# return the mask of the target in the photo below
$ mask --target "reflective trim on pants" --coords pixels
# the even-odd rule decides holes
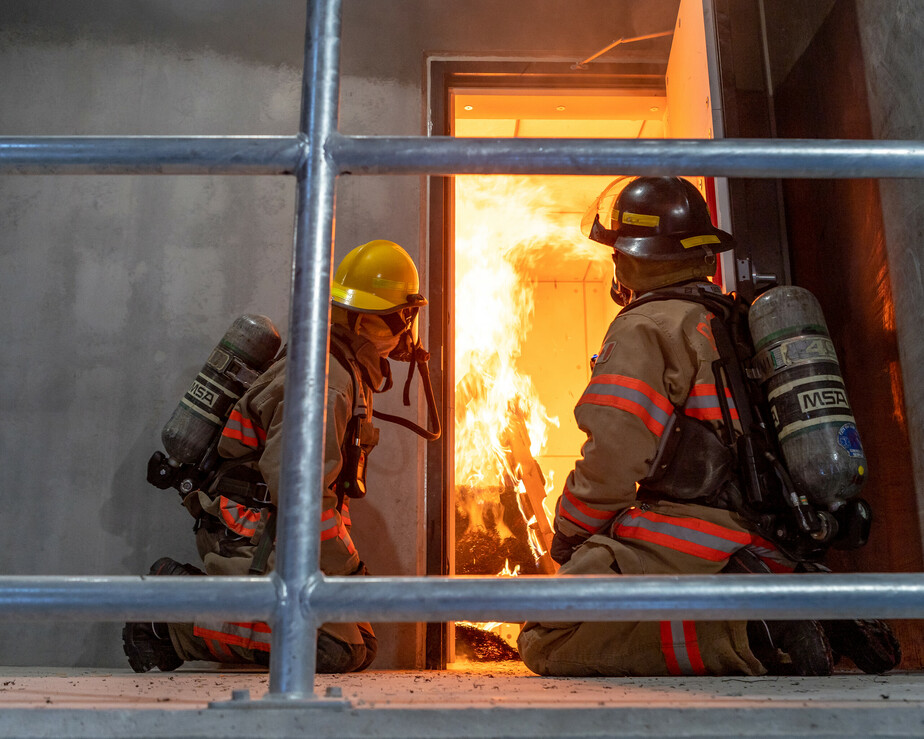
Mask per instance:
[[[674,675],[705,675],[706,671],[701,655],[696,635],[695,622],[689,621],[660,621],[661,646],[669,674]]]

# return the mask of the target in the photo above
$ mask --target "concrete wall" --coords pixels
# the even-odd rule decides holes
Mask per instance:
[[[897,0],[886,5],[870,0],[837,0],[808,4],[793,0],[766,0],[771,56],[779,101],[778,113],[802,119],[799,129],[780,130],[780,136],[924,140],[924,55],[918,44],[924,28],[924,6],[913,0]],[[877,182],[850,180],[814,188],[813,198],[823,197],[821,190],[829,190],[827,207],[851,212],[814,218],[816,227],[833,246],[831,255],[860,282],[851,289],[830,292],[847,308],[843,334],[860,344],[854,354],[870,353],[869,334],[855,318],[871,303],[882,314],[875,322],[895,340],[901,369],[889,369],[891,351],[873,355],[870,367],[878,365],[878,374],[867,373],[867,380],[883,387],[887,401],[878,405],[878,414],[891,414],[894,431],[883,439],[880,474],[895,488],[913,489],[911,505],[895,511],[895,529],[905,525],[897,517],[916,514],[918,531],[924,531],[924,338],[919,318],[924,292],[921,262],[924,251],[924,218],[920,206],[924,190],[922,180],[881,179]],[[921,558],[921,551],[891,529],[889,535],[899,539],[892,562],[900,568]],[[870,185],[871,193],[848,205],[847,192],[856,193]],[[840,220],[845,240],[838,239],[837,230],[819,225]],[[791,96],[790,107],[802,105],[803,111],[785,111],[783,95]],[[792,80],[798,73],[803,82]]]
[[[4,350],[0,354],[0,479],[7,537],[0,563],[3,574],[121,575],[142,573],[160,555],[196,561],[190,519],[170,492],[157,492],[144,481],[146,460],[159,446],[159,431],[186,387],[235,316],[248,311],[268,314],[286,335],[295,190],[288,178],[79,176],[2,176],[0,180],[0,310]],[[245,0],[98,2],[5,0],[0,28],[0,135],[289,135],[297,131],[305,4],[294,0],[261,3]],[[346,0],[344,18],[341,131],[359,134],[419,134],[425,131],[425,59],[431,55],[584,59],[618,38],[671,29],[678,1],[546,0],[504,4],[484,0]],[[373,573],[414,574],[423,570],[422,441],[398,428],[370,460],[370,498],[354,507],[355,538]],[[417,177],[344,179],[338,187],[337,256],[372,238],[392,238],[411,250],[428,285],[421,180]],[[117,624],[7,623],[0,645],[0,664],[124,666]],[[414,626],[383,626],[379,666],[414,667],[422,658],[422,630]],[[379,405],[388,412],[402,411],[398,392]],[[633,56],[661,46],[647,42],[626,51]]]
[[[288,178],[4,176],[0,178],[0,313],[3,323],[0,363],[0,483],[7,537],[0,563],[3,574],[139,574],[161,555],[195,560],[189,518],[169,493],[158,492],[144,482],[145,462],[158,445],[161,426],[209,351],[237,313],[265,312],[287,331],[294,187]],[[177,0],[5,1],[0,29],[0,135],[171,134],[293,134],[297,129],[305,6],[301,1],[204,0],[191,4]],[[475,0],[345,0],[341,131],[356,134],[417,134],[425,132],[426,58],[435,56],[584,59],[618,38],[672,29],[677,0],[525,0],[515,3]],[[355,538],[374,573],[413,574],[422,570],[422,442],[398,429],[371,459],[370,497],[354,510]],[[874,134],[882,138],[922,138],[920,35],[924,11],[915,0],[857,0]],[[882,181],[881,190],[917,491],[924,491],[924,349],[917,311],[922,299],[920,181]],[[415,255],[428,285],[424,192],[417,177],[344,179],[338,186],[337,255],[376,236],[397,240]],[[124,666],[116,624],[5,624],[0,664]],[[415,667],[421,658],[421,629],[383,626],[380,666]],[[619,51],[631,57],[655,47],[639,44]],[[388,411],[402,410],[397,396],[381,404]]]
[[[0,481],[10,542],[0,557],[4,574],[141,574],[159,555],[197,562],[189,515],[177,504],[176,493],[158,491],[144,482],[146,460],[159,446],[160,429],[212,348],[236,315],[247,311],[265,313],[286,331],[294,205],[294,182],[284,178],[0,176],[0,301],[5,349],[0,360]],[[105,2],[81,12],[71,3],[5,3],[0,42],[0,132],[4,135],[177,134],[291,134],[298,126],[302,7],[288,3],[291,22],[269,11],[276,32],[287,35],[288,59],[261,56],[259,46],[248,48],[242,27],[223,48],[213,15],[180,3],[143,3],[132,8]],[[47,624],[12,624],[0,645],[0,663],[43,665],[123,665],[118,624]],[[245,3],[231,3],[229,13],[242,26]]]
[[[915,492],[910,482],[914,475],[903,393],[892,286],[895,276],[889,265],[879,184],[876,179],[787,180],[783,184],[794,283],[810,289],[824,308],[830,333],[840,356],[842,370],[868,459],[869,477],[863,495],[872,505],[874,525],[868,545],[860,549],[830,554],[826,562],[838,571],[922,571],[922,553]],[[853,3],[835,3],[776,91],[777,130],[780,137],[822,137],[836,139],[873,139],[857,16]],[[922,639],[920,621],[896,623],[902,639],[905,669],[922,665]],[[817,74],[832,57],[839,61],[826,75]]]
[[[906,420],[914,468],[914,487],[917,495],[919,522],[924,532],[924,329],[921,322],[921,312],[924,300],[924,215],[920,204],[924,201],[924,179],[909,180],[881,180],[879,185],[895,309],[895,324],[902,370]],[[866,64],[867,85],[874,138],[924,140],[924,53],[919,42],[924,32],[924,5],[914,0],[897,0],[889,4],[889,12],[884,14],[882,5],[872,0],[856,0],[862,48]]]

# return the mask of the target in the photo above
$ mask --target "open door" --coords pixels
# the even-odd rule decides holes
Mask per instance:
[[[618,308],[609,298],[612,275],[611,250],[584,238],[580,225],[586,210],[611,181],[632,172],[613,172],[611,176],[466,176],[431,179],[431,275],[431,296],[440,290],[442,324],[430,333],[444,347],[441,384],[446,429],[442,449],[428,459],[428,542],[442,549],[427,552],[430,574],[522,576],[555,572],[547,553],[555,502],[585,439],[571,413],[591,374],[591,360]],[[443,124],[433,132],[463,137],[601,138],[711,138],[721,111],[712,87],[702,0],[681,0],[668,63],[659,71],[602,65],[589,75],[574,65],[546,62],[538,75],[514,74],[521,66],[492,61],[448,64],[431,72],[437,81],[433,105],[445,106],[432,117]],[[460,624],[458,630],[432,625],[428,633],[428,666],[439,667],[456,658],[474,660],[514,658],[518,624]],[[692,176],[690,180],[705,194],[717,224],[728,230],[726,182]],[[716,274],[727,288],[734,288],[733,254]]]

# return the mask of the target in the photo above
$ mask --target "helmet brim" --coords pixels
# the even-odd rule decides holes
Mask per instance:
[[[656,261],[683,261],[688,253],[691,258],[700,258],[703,253],[722,253],[735,247],[735,239],[726,232],[716,228],[704,233],[695,233],[666,236],[656,235],[640,237],[624,236],[617,236],[612,245],[617,252],[633,258]],[[678,252],[678,242],[684,251]]]
[[[331,304],[351,311],[382,315],[396,312],[409,307],[425,307],[428,303],[427,299],[419,293],[408,295],[405,302],[395,304],[374,294],[368,292],[346,288],[335,285],[332,289]]]

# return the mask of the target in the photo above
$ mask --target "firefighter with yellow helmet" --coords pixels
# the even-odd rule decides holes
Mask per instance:
[[[332,283],[331,335],[323,473],[320,567],[325,574],[337,576],[362,575],[367,570],[351,537],[350,500],[364,496],[366,457],[379,440],[379,430],[373,424],[373,395],[393,386],[388,357],[418,363],[424,373],[426,356],[417,339],[417,313],[428,302],[419,291],[419,274],[410,256],[400,245],[386,240],[376,240],[352,249],[340,263]],[[220,432],[217,450],[221,461],[208,485],[184,495],[183,504],[196,519],[197,545],[205,571],[164,557],[151,567],[151,575],[234,575],[263,574],[273,568],[275,519],[281,462],[285,361],[285,348],[236,402]],[[133,669],[141,673],[153,668],[170,671],[189,659],[233,663],[268,664],[271,632],[268,624],[198,621],[191,624],[128,623],[123,630],[124,649]],[[316,669],[320,672],[348,672],[366,669],[375,657],[378,642],[368,623],[325,624],[318,632]],[[387,416],[415,430],[422,430],[401,418]]]
[[[799,564],[745,514],[736,478],[738,461],[730,454],[743,425],[725,380],[713,371],[722,355],[716,336],[725,330],[713,320],[733,302],[708,280],[716,271],[716,255],[735,246],[732,236],[714,226],[701,192],[687,180],[666,176],[617,179],[598,199],[585,218],[585,235],[614,249],[613,299],[624,308],[607,330],[588,385],[575,407],[575,419],[588,438],[558,500],[551,555],[561,566],[559,574],[654,575],[793,572]],[[657,622],[526,623],[518,640],[521,657],[532,671],[545,675],[820,675],[830,674],[837,655],[846,655],[867,672],[884,672],[900,661],[899,645],[883,622],[751,621],[677,621]]]

